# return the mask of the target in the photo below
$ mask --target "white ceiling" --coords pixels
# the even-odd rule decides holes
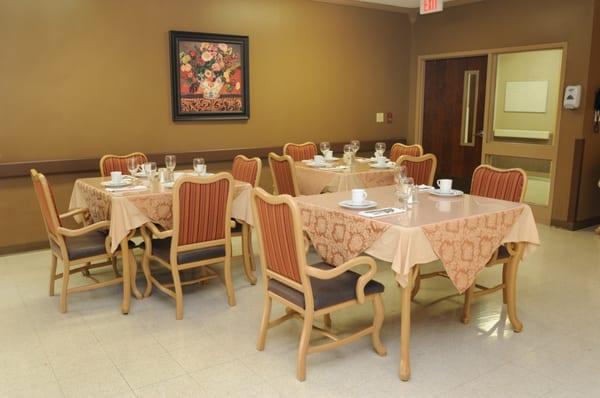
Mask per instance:
[[[421,1],[417,0],[357,0],[361,2],[379,4],[393,6],[406,8],[410,8],[419,7]],[[453,0],[445,0],[446,3]]]

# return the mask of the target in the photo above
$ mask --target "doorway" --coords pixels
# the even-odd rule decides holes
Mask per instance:
[[[474,169],[481,163],[484,120],[488,56],[483,56],[428,60],[425,64],[425,75],[423,97],[422,142],[425,152],[436,154],[438,161],[436,178],[451,178],[455,188],[468,192],[470,188],[471,178]]]

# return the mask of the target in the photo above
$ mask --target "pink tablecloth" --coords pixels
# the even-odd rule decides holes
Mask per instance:
[[[528,205],[468,195],[456,198],[440,198],[427,193],[419,193],[419,202],[407,213],[372,219],[359,216],[357,211],[344,209],[338,206],[339,201],[349,199],[347,191],[295,198],[301,212],[305,230],[311,238],[316,250],[325,260],[337,265],[355,256],[362,251],[379,259],[390,262],[400,284],[406,286],[411,267],[440,259],[459,293],[467,289],[500,244],[508,242],[526,242],[525,255],[539,245],[538,233],[531,210]],[[377,202],[379,207],[398,207],[392,186],[367,189],[369,199]]]
[[[394,169],[378,169],[372,168],[366,163],[360,163],[356,161],[349,169],[336,171],[319,168],[310,167],[299,161],[295,165],[296,176],[299,190],[301,195],[309,195],[318,194],[324,192],[330,192],[347,191],[356,188],[365,188],[389,185],[394,183]]]
[[[94,222],[110,219],[111,223],[110,229],[111,247],[113,251],[117,250],[121,240],[126,237],[129,232],[148,222],[156,223],[168,229],[172,227],[172,190],[165,188],[158,182],[151,184],[147,190],[134,192],[118,193],[108,193],[100,183],[110,178],[92,178],[78,179],[75,183],[70,202],[69,209],[84,207],[89,209],[92,218]],[[234,197],[231,208],[231,216],[252,225],[252,214],[250,196],[253,188],[250,184],[236,180],[234,186]]]

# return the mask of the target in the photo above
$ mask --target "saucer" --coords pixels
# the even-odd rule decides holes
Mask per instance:
[[[304,163],[310,167],[320,168],[327,167],[331,167],[325,161],[321,163],[316,163],[313,161],[308,161]]]
[[[390,169],[394,167],[394,164],[387,163],[383,165],[375,164],[370,164],[371,169],[372,168],[381,169]]]
[[[124,187],[132,184],[132,181],[129,179],[125,179],[119,182],[115,182],[111,180],[102,182],[101,183],[102,186],[113,188],[122,187]]]
[[[173,187],[175,183],[176,182],[172,181],[170,182],[166,182],[162,184],[163,186],[164,187],[169,189],[173,188]]]
[[[453,197],[460,196],[464,194],[462,191],[458,190],[454,190],[454,189],[449,192],[442,192],[438,189],[434,189],[430,191],[431,195],[446,197]]]
[[[377,202],[373,201],[367,200],[360,204],[356,204],[351,200],[345,200],[338,203],[339,206],[350,209],[361,209],[359,210],[375,207],[377,206]]]

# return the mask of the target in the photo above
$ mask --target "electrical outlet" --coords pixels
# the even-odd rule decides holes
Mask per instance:
[[[376,123],[383,123],[384,121],[384,113],[380,112],[382,113],[376,113]]]

